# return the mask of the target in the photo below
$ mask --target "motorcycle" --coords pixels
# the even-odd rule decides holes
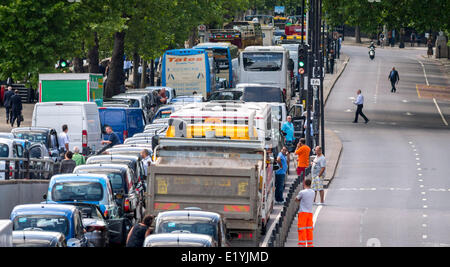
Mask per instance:
[[[370,59],[373,60],[375,56],[375,48],[374,47],[370,47],[369,54]]]

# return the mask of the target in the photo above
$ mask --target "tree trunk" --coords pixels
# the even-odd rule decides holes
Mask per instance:
[[[193,27],[191,31],[191,33],[189,37],[189,48],[192,48],[195,44],[195,40],[197,36],[197,27]]]
[[[107,84],[105,90],[105,97],[109,98],[115,95],[120,93],[121,90],[124,86],[124,79],[125,77],[123,69],[124,61],[124,46],[125,32],[116,32],[114,35],[114,45],[111,60],[109,67],[109,71],[107,80]]]
[[[355,42],[357,43],[361,43],[360,28],[358,25],[355,27]]]
[[[89,73],[100,73],[99,62],[99,48],[97,32],[94,32],[94,45],[89,49],[88,54],[88,60],[89,64],[88,69],[89,69]]]
[[[150,65],[151,63],[150,68],[150,86],[154,86],[155,82],[154,84],[155,78],[155,71],[154,66],[155,64],[153,59],[149,62],[151,62]]]
[[[140,83],[139,82],[139,75],[138,70],[140,63],[140,58],[137,52],[134,52],[133,55],[133,87],[135,88],[139,88]]]
[[[143,64],[142,62],[142,72],[140,84],[140,88],[145,88],[146,86],[146,79],[147,75],[146,73],[147,65],[147,61],[143,60],[142,59]]]
[[[73,65],[74,73],[81,73],[85,72],[83,70],[83,60],[79,57],[74,57],[73,60]]]

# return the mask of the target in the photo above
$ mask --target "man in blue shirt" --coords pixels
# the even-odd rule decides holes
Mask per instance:
[[[105,132],[106,130],[107,135],[109,135],[108,139],[101,142],[102,144],[106,144],[110,146],[108,147],[112,147],[113,146],[121,143],[119,138],[117,134],[112,130],[111,125],[110,127],[109,125],[105,127]]]
[[[283,202],[283,193],[285,185],[285,179],[286,173],[288,168],[286,155],[288,154],[287,146],[283,146],[282,150],[279,153],[277,157],[277,161],[280,167],[275,173],[275,204],[281,205]]]
[[[285,133],[286,133],[285,140],[286,138],[286,142],[294,142],[294,127],[292,121],[292,117],[288,115],[287,120],[282,126],[282,127],[281,131]]]

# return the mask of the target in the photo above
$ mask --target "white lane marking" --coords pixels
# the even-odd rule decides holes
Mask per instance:
[[[402,100],[403,103],[408,103],[410,101],[406,100]]]
[[[313,228],[315,228],[315,224],[317,220],[317,218],[322,208],[322,206],[318,206],[318,207],[315,212],[313,218]]]
[[[419,59],[418,61],[421,65],[423,69],[424,74],[427,86],[429,86],[429,84],[425,69],[424,65]]]
[[[440,115],[442,119],[442,120],[447,127],[448,125],[448,123],[443,115],[443,114],[435,98],[433,98],[433,100]]]
[[[436,99],[434,97],[433,100],[442,119],[445,125],[448,126],[448,123],[442,113],[438,104],[437,103]],[[424,74],[427,86],[429,86],[429,84],[425,69],[424,65],[419,59],[418,61],[421,65],[423,69]]]

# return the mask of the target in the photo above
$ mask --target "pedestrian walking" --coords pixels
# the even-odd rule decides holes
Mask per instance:
[[[68,128],[67,124],[63,124],[65,125],[62,125],[62,132],[58,134],[58,137],[59,149],[61,153],[65,153],[65,152],[69,151],[69,142],[70,142],[68,134]]]
[[[299,192],[299,193],[296,197],[296,201],[300,203],[298,213],[298,224],[297,222],[298,230],[298,247],[313,247],[313,216],[312,209],[315,196],[315,192],[311,188],[311,183],[312,183],[310,179],[305,179],[305,188]]]
[[[301,176],[309,166],[309,161],[311,149],[310,147],[306,145],[306,141],[305,138],[301,138],[298,143],[297,146],[295,153],[297,156],[297,169],[296,169],[298,177],[303,184],[304,186],[305,181],[301,180]]]
[[[314,201],[315,203],[316,199],[317,192],[319,192],[320,197],[320,201],[317,205],[323,205],[324,203],[324,193],[323,182],[326,172],[325,173],[326,167],[326,161],[325,157],[322,153],[322,149],[320,146],[316,146],[315,151],[316,155],[314,161],[313,159],[311,176],[312,178],[312,187],[311,187],[315,192]]]
[[[380,45],[383,49],[384,47],[385,37],[383,32],[380,33],[380,39],[379,37],[380,43]]]
[[[427,44],[428,49],[427,52],[428,58],[433,55],[433,47],[431,39],[428,39]]]
[[[280,167],[279,169],[275,171],[275,204],[278,205],[282,205],[284,201],[283,196],[284,189],[285,185],[285,179],[288,168],[288,164],[286,155],[289,153],[286,146],[283,146],[282,150],[278,153],[277,159],[277,163],[278,163]]]
[[[353,103],[358,106],[357,107],[355,115],[355,119],[354,119],[353,123],[357,123],[358,121],[358,116],[360,115],[365,119],[365,123],[368,123],[369,121],[369,120],[364,114],[362,111],[363,107],[364,99],[363,95],[361,94],[361,90],[357,90],[357,97],[355,102]]]
[[[398,84],[399,80],[400,80],[399,77],[398,71],[393,67],[388,77],[389,81],[390,80],[392,88],[391,87],[391,92],[394,93],[396,92],[396,88],[395,85]]]
[[[75,146],[73,149],[73,154],[72,159],[76,162],[76,166],[82,165],[86,163],[85,157],[81,154],[78,146]]]
[[[11,120],[11,127],[13,127],[15,121],[17,120],[17,127],[21,127],[20,126],[21,121],[23,121],[22,112],[23,107],[22,106],[22,101],[20,96],[19,95],[19,91],[17,90],[15,90],[14,95],[12,95],[10,99],[11,109],[12,116],[10,120]]]
[[[126,246],[127,247],[142,247],[144,243],[146,237],[152,233],[151,225],[153,221],[154,217],[151,215],[146,215],[141,222],[134,225],[131,229],[127,237]]]
[[[8,86],[8,90],[4,93],[4,102],[3,102],[6,112],[6,122],[7,124],[10,123],[10,119],[12,119],[11,108],[11,98],[14,94],[14,93],[11,86]]]
[[[72,159],[73,155],[74,154],[70,151],[67,151],[65,154],[65,159],[61,161],[59,173],[61,174],[68,173],[72,173],[76,166],[76,162]]]
[[[410,38],[410,43],[411,47],[414,47],[414,44],[416,40],[416,34],[413,32],[412,31]]]

